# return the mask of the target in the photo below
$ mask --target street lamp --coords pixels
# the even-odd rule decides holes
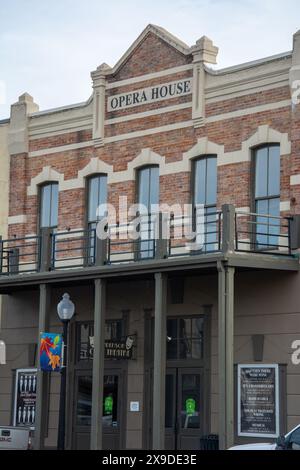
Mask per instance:
[[[57,312],[59,317],[63,324],[63,362],[61,368],[61,378],[60,395],[59,418],[58,431],[57,450],[64,450],[65,444],[65,420],[66,398],[66,378],[67,356],[68,325],[74,314],[75,308],[74,303],[70,299],[69,294],[65,293],[60,301],[57,306]]]

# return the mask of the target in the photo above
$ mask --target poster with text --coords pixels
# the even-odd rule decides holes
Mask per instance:
[[[279,434],[279,395],[278,364],[240,364],[238,367],[238,436],[276,438]]]

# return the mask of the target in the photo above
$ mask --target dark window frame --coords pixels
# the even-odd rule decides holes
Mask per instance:
[[[203,154],[193,158],[192,161],[191,176],[190,189],[191,201],[193,213],[193,217],[192,222],[193,226],[193,230],[195,230],[196,226],[195,212],[194,211],[196,204],[195,200],[196,192],[196,170],[197,162],[202,160],[215,159],[216,161],[216,199],[215,204],[209,204],[205,203],[204,208],[205,214],[211,209],[215,208],[215,211],[217,211],[218,191],[218,169],[217,162],[218,154]],[[208,180],[207,175],[207,165],[206,163],[205,186],[205,196],[206,198]],[[212,251],[207,249],[207,244],[202,251]],[[216,233],[216,240],[215,244],[218,245],[218,237]],[[216,215],[216,227],[217,225],[217,217]],[[206,237],[205,242],[206,244]]]
[[[58,224],[58,220],[57,220],[57,224],[52,226],[46,227],[41,227],[42,215],[42,204],[43,206],[42,199],[42,194],[43,188],[44,188],[50,185],[56,185],[58,190],[58,194],[57,211],[58,215],[57,219],[58,219],[59,215],[59,183],[56,181],[49,180],[44,182],[39,185],[38,186],[38,212],[37,223],[38,233],[40,232],[42,228],[48,228],[54,230],[57,228]],[[51,209],[50,212],[51,214]]]
[[[97,224],[98,221],[96,217],[94,221],[89,221],[90,199],[90,188],[91,182],[94,178],[101,177],[106,177],[106,204],[108,201],[108,175],[105,173],[100,173],[96,172],[89,175],[85,177],[85,220],[84,225],[86,232],[85,231],[86,240],[85,257],[85,261],[84,261],[86,265],[93,265],[94,261],[95,241],[95,233],[92,229],[93,224]]]
[[[190,320],[201,319],[203,323],[202,336],[202,358],[195,358],[191,357],[185,358],[180,357],[180,339],[183,339],[179,336],[176,337],[176,346],[177,354],[176,358],[171,358],[167,356],[167,350],[166,354],[167,367],[186,367],[187,363],[191,367],[196,366],[202,367],[207,359],[206,348],[206,341],[209,341],[207,330],[207,319],[205,313],[202,314],[176,315],[167,316],[167,321],[172,320],[176,320],[178,324],[180,320]],[[149,343],[149,347],[151,352],[149,356],[150,365],[154,359],[154,317],[152,316],[149,321],[151,333],[151,337]],[[192,340],[199,339],[195,337],[191,337]]]
[[[135,200],[136,204],[140,204],[140,180],[141,176],[140,176],[142,171],[145,170],[153,168],[157,168],[158,170],[158,205],[160,201],[160,168],[159,164],[147,164],[139,167],[135,168]],[[141,240],[139,240],[135,245],[135,253],[134,257],[136,261],[137,260],[143,259],[143,257],[139,251],[141,246]],[[153,256],[155,252],[154,246],[153,248],[149,248],[149,251],[153,251]]]
[[[269,201],[277,199],[279,200],[279,212],[278,216],[280,216],[280,208],[281,186],[281,162],[280,143],[273,142],[271,143],[263,143],[251,148],[251,161],[250,165],[251,173],[250,180],[251,208],[251,212],[257,214],[257,202],[260,201]],[[267,157],[269,162],[269,149],[273,147],[277,147],[279,151],[279,193],[270,195],[256,197],[256,160],[257,152],[262,149],[268,149]],[[270,243],[270,247],[266,246],[259,248],[259,244],[257,240],[256,230],[258,228],[255,224],[255,230],[250,235],[251,247],[255,250],[262,250],[275,249]],[[265,234],[268,238],[276,235]],[[267,173],[269,170],[269,163],[267,169]],[[268,173],[267,174],[267,181],[269,180]],[[255,221],[257,224],[257,217],[255,217]]]
[[[217,154],[205,154],[194,157],[192,160],[191,182],[191,202],[194,208],[195,206],[195,201],[196,189],[195,191],[196,183],[196,170],[197,162],[202,160],[215,159],[216,159],[216,203],[214,204],[204,204],[205,208],[215,207],[217,206],[218,186],[217,182],[218,184],[217,178],[218,180],[217,159]],[[205,192],[206,194],[207,182],[207,167],[206,165],[205,186]]]
[[[158,170],[158,202],[159,204],[160,194],[160,168],[159,164],[148,164],[135,168],[135,201],[138,205],[140,197],[139,189],[140,185],[140,179],[141,171],[153,168],[157,168]]]
[[[204,361],[204,337],[205,319],[204,315],[188,315],[186,316],[167,316],[167,323],[172,320],[177,322],[177,337],[173,339],[176,341],[176,357],[172,358],[167,356],[167,361],[182,361],[186,360],[195,361]],[[191,345],[194,341],[199,340],[202,342],[201,347],[201,358],[190,357],[186,358],[180,356],[181,350],[181,343],[184,338],[183,336],[180,336],[179,325],[180,325],[180,321],[185,320],[191,320],[191,329],[192,327],[192,320],[196,320],[199,319],[202,321],[202,334],[201,338],[193,335],[193,330],[191,330],[191,336],[187,336],[187,341],[191,342]]]
[[[85,179],[85,226],[87,230],[89,228],[89,224],[97,222],[97,220],[91,221],[89,219],[89,213],[90,193],[90,188],[91,180],[98,177],[105,177],[106,179],[106,185],[107,191],[106,204],[108,200],[108,181],[107,183],[108,175],[105,173],[95,173],[88,175]]]

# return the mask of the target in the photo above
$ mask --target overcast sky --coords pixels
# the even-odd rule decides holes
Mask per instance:
[[[6,91],[4,103],[0,104],[0,119],[8,117],[10,104],[16,101],[19,95],[26,91],[32,95],[42,110],[84,101],[91,95],[90,72],[103,62],[113,66],[149,22],[160,25],[191,46],[202,34],[210,37],[219,48],[218,67],[224,67],[287,51],[292,49],[292,36],[300,27],[300,0],[108,0],[0,0],[0,100],[4,98],[3,87]]]

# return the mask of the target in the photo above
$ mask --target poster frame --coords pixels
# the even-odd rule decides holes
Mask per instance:
[[[36,368],[19,368],[15,370],[15,380],[14,393],[14,397],[13,404],[14,402],[13,415],[13,426],[22,428],[27,426],[18,426],[17,421],[17,403],[18,391],[19,381],[18,379],[19,375],[26,373],[31,373],[31,374],[35,373],[37,377],[37,373],[38,369]],[[35,426],[29,426],[31,430],[35,430]]]
[[[238,423],[237,430],[237,435],[243,437],[269,438],[277,438],[280,434],[280,425],[279,392],[279,364],[264,364],[255,364],[238,364],[237,375],[237,385],[238,389],[237,398],[237,419]],[[275,370],[275,429],[276,427],[275,434],[267,433],[258,433],[242,432],[241,429],[241,370],[247,368],[254,368],[258,369],[265,368],[270,368]]]

